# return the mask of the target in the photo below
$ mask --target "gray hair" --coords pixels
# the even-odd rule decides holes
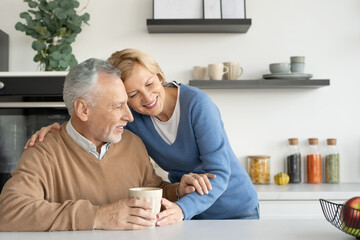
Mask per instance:
[[[69,72],[65,79],[63,91],[63,98],[66,106],[70,115],[74,114],[74,103],[76,99],[83,99],[89,103],[90,105],[94,105],[94,100],[93,96],[95,92],[98,78],[98,75],[103,72],[112,75],[120,80],[121,73],[118,69],[114,67],[106,61],[94,58],[91,58],[73,67]]]

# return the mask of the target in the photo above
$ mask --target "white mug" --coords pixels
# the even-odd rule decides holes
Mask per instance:
[[[224,62],[224,66],[227,66],[229,70],[228,73],[226,73],[224,77],[225,77],[226,80],[236,80],[241,76],[243,72],[243,68],[239,65],[241,64],[237,62]]]
[[[204,80],[206,78],[207,72],[207,68],[204,66],[194,66],[193,69],[193,79],[196,80]]]
[[[148,202],[151,203],[152,208],[152,212],[156,215],[160,212],[162,195],[163,191],[162,188],[150,187],[140,187],[136,188],[130,188],[128,192],[129,196],[130,199],[134,199],[132,198],[143,200]],[[153,226],[155,226],[156,222],[155,220]]]
[[[209,64],[208,67],[210,80],[222,80],[224,74],[228,72],[229,70],[230,69],[226,66],[223,66],[225,65],[221,63],[219,64]]]

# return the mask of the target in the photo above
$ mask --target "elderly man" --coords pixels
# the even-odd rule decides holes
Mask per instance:
[[[118,70],[106,62],[98,59],[90,59],[71,69],[65,80],[64,89],[64,100],[72,119],[63,125],[60,131],[51,131],[43,142],[37,144],[24,152],[12,177],[5,185],[0,196],[0,231],[45,231],[95,229],[141,229],[152,225],[156,217],[150,211],[151,207],[149,203],[139,200],[128,200],[128,189],[132,187],[147,186],[154,186],[163,188],[165,198],[173,201],[177,200],[177,192],[180,197],[195,190],[200,191],[205,187],[196,180],[183,178],[180,184],[171,184],[162,180],[154,171],[142,141],[135,135],[123,129],[127,122],[134,121],[127,105],[127,95]],[[166,209],[161,214],[166,224],[174,223],[171,218],[172,214],[179,214],[180,209],[178,205],[163,198],[162,202]]]

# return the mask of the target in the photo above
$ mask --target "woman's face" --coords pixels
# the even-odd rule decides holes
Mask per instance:
[[[164,107],[165,97],[165,91],[157,75],[152,73],[145,68],[141,64],[135,63],[131,74],[124,82],[125,87],[128,95],[128,103],[130,107],[137,112],[145,115],[156,116],[162,113]]]

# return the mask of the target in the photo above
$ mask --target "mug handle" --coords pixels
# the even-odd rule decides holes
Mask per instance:
[[[228,73],[229,69],[229,67],[225,66],[224,67],[225,71],[223,71],[223,75],[224,74]]]
[[[241,66],[240,69],[238,70],[240,70],[238,75],[238,79],[243,73],[243,68]]]

